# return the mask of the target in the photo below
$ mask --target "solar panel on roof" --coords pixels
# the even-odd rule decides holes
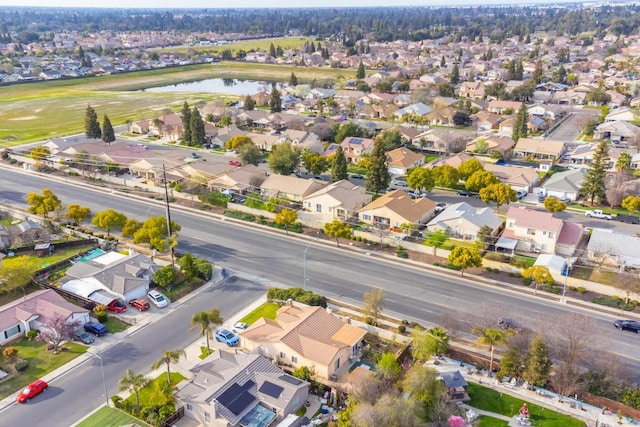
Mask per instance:
[[[272,383],[268,381],[265,381],[262,385],[259,390],[259,392],[267,395],[274,398],[278,398],[284,389],[280,386]]]
[[[292,376],[287,375],[283,375],[278,378],[283,381],[284,381],[293,385],[299,385],[303,382],[300,380]]]
[[[248,392],[244,391],[233,400],[229,405],[225,405],[234,415],[238,415],[242,412],[255,401],[257,400],[253,395]]]
[[[350,141],[351,144],[362,144],[363,140],[359,138],[352,138]]]
[[[229,406],[239,394],[243,391],[241,386],[234,382],[227,390],[217,397],[217,401],[224,406]]]

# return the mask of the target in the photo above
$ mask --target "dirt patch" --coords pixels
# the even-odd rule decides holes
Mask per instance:
[[[25,116],[21,117],[9,119],[11,121],[21,121],[34,120],[38,118],[37,116]]]

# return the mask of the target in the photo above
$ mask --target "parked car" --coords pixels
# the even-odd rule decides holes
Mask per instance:
[[[363,180],[366,178],[363,175],[359,174],[352,174],[350,177],[353,179]]]
[[[148,296],[151,302],[159,308],[161,308],[166,307],[169,303],[168,299],[160,292],[156,290],[152,290],[148,292]]]
[[[230,331],[226,329],[222,328],[218,328],[216,331],[215,336],[216,341],[220,342],[225,343],[229,346],[236,346],[239,342],[239,337]]]
[[[400,187],[408,187],[408,185],[406,181],[402,180],[397,180],[393,182],[393,185]]]
[[[119,313],[126,311],[126,306],[119,300],[113,300],[112,302],[107,305],[107,309],[114,312]]]
[[[233,325],[232,330],[233,332],[238,333],[242,332],[248,328],[249,326],[247,323],[243,322],[238,322]]]
[[[193,152],[191,153],[191,157],[192,159],[196,159],[200,158],[199,154],[195,153],[197,152]]]
[[[629,331],[637,333],[640,333],[640,321],[628,320],[618,320],[614,321],[614,326],[618,329],[624,331]]]
[[[75,333],[75,339],[84,343],[85,344],[92,344],[95,340],[94,336],[93,336],[82,330],[79,330],[79,331]]]
[[[444,202],[438,202],[436,205],[435,212],[439,213],[446,209],[446,203]]]
[[[236,160],[231,160],[230,162],[229,160],[229,165],[236,166],[241,166],[241,162]]]
[[[503,329],[508,330],[512,330],[515,332],[519,332],[522,330],[522,326],[519,323],[512,319],[507,317],[501,317],[498,321],[499,326]]]
[[[38,379],[25,387],[23,390],[21,390],[16,399],[18,403],[23,403],[30,400],[32,398],[43,392],[48,388],[48,384],[44,380]]]
[[[137,309],[140,311],[144,311],[149,310],[150,306],[149,302],[145,299],[141,298],[137,298],[130,301],[129,303],[132,307]]]
[[[618,214],[615,216],[615,220],[625,223],[632,224],[640,224],[640,217],[632,215]]]
[[[525,190],[521,190],[523,189],[519,190],[516,193],[517,198],[520,199],[524,198],[529,193]]]
[[[100,336],[106,335],[108,332],[107,327],[102,324],[98,322],[88,322],[84,324],[84,330],[87,332],[99,337]]]

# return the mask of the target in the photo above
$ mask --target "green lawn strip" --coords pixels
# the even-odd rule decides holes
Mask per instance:
[[[53,254],[47,256],[39,257],[34,254],[19,255],[14,257],[7,257],[3,259],[2,266],[0,266],[0,273],[4,267],[11,267],[18,263],[28,267],[30,271],[35,272],[41,269],[45,266],[57,263],[58,262],[72,257],[75,255],[88,250],[94,246],[88,245],[79,247],[60,249],[56,249]]]
[[[200,353],[199,357],[202,361],[204,359],[215,352],[215,349],[209,349],[209,351],[208,352],[206,346],[200,346],[201,353]]]
[[[468,404],[473,407],[483,410],[503,415],[509,417],[516,415],[525,401],[497,391],[479,385],[474,383],[469,383],[468,390],[471,400]],[[538,427],[580,427],[584,426],[584,422],[548,409],[526,402],[529,409],[531,423]]]
[[[480,415],[478,418],[479,422],[477,425],[479,427],[508,427],[509,423],[507,421],[499,419],[484,415]]]
[[[22,388],[33,381],[58,368],[86,352],[87,347],[76,343],[70,342],[64,344],[65,350],[55,354],[51,351],[46,350],[46,343],[35,340],[29,341],[26,337],[19,341],[11,344],[18,352],[18,357],[29,362],[28,368],[9,379],[0,383],[0,398],[4,398]],[[4,367],[8,363],[3,360],[0,363],[0,367]]]
[[[281,307],[277,304],[267,302],[258,307],[254,310],[239,320],[246,323],[250,325],[259,319],[263,317],[270,319],[275,319],[277,310]]]
[[[119,427],[125,425],[141,424],[148,425],[118,409],[104,406],[93,414],[78,424],[77,427],[93,427],[97,426],[104,427]]]
[[[150,381],[148,385],[139,391],[139,395],[140,407],[159,405],[166,401],[166,397],[157,395],[157,391],[163,389],[157,386],[167,385],[167,375],[164,371],[161,375]],[[186,379],[182,374],[171,371],[171,381],[173,385],[177,385],[180,382]],[[136,397],[133,393],[124,400],[136,405]]]
[[[105,323],[105,325],[110,333],[112,334],[120,332],[126,330],[129,326],[128,324],[115,318],[111,316],[108,316],[107,320]]]

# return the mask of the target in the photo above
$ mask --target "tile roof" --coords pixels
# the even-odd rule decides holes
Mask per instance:
[[[52,289],[47,289],[30,293],[25,297],[11,302],[0,307],[0,331],[15,325],[20,321],[26,321],[33,316],[37,318],[39,322],[43,323],[49,318],[58,314],[66,318],[74,313],[86,313],[89,311],[68,302]]]
[[[409,168],[413,166],[419,162],[424,159],[424,155],[419,154],[412,151],[407,148],[402,147],[386,152],[387,160],[389,166],[395,166],[405,168]]]
[[[563,220],[554,217],[552,213],[528,208],[529,207],[510,206],[506,214],[507,224],[513,219],[515,222],[515,226],[535,229],[549,231],[559,234],[563,226]]]
[[[365,188],[362,186],[355,185],[347,180],[341,180],[330,184],[323,188],[305,197],[305,201],[317,197],[324,195],[328,195],[338,202],[340,207],[350,211],[361,207],[372,200],[372,196],[366,192]]]
[[[422,198],[412,199],[408,193],[402,190],[395,190],[384,194],[377,199],[360,209],[359,212],[364,212],[385,207],[386,208],[402,217],[408,221],[414,223],[423,218],[429,212],[435,209],[436,203],[427,198]]]

